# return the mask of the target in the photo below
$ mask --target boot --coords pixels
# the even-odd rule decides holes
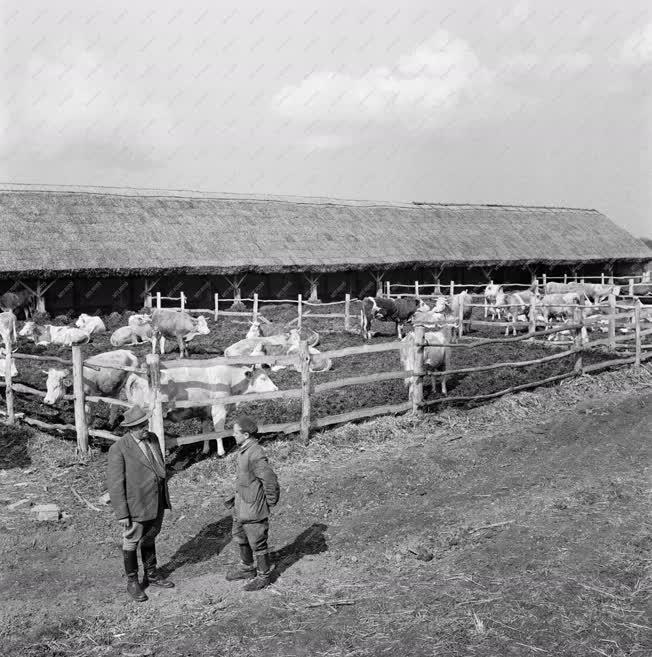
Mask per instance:
[[[255,591],[260,590],[270,585],[273,566],[268,552],[263,554],[257,555],[257,576],[250,582],[244,586],[244,591]]]
[[[151,585],[163,588],[173,588],[175,584],[165,578],[165,576],[157,570],[157,565],[155,544],[147,545],[141,544],[141,552],[145,574],[143,578],[143,587]]]
[[[241,564],[235,568],[228,571],[226,575],[226,580],[230,581],[246,579],[254,579],[256,576],[256,569],[254,562],[253,552],[249,544],[239,544],[240,552]]]
[[[124,566],[127,579],[127,591],[132,598],[138,602],[142,602],[148,600],[148,598],[140,586],[138,579],[138,564],[136,551],[129,551],[123,550],[123,554]]]

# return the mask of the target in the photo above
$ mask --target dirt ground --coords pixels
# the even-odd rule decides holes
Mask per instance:
[[[649,606],[652,535],[649,516],[652,419],[652,373],[648,366],[638,376],[630,371],[611,372],[505,398],[473,409],[452,409],[419,417],[384,418],[318,434],[307,448],[290,439],[264,443],[282,484],[282,499],[271,520],[271,541],[278,573],[274,585],[252,594],[224,580],[224,571],[238,559],[229,535],[231,522],[220,500],[229,492],[234,456],[182,465],[182,454],[172,459],[171,493],[174,510],[168,512],[158,544],[159,559],[177,588],[151,592],[148,603],[131,602],[125,592],[118,527],[109,508],[100,504],[107,453],[98,447],[86,466],[77,462],[72,442],[19,428],[0,428],[0,655],[25,657],[151,655],[176,657],[200,655],[277,656],[473,655],[640,656],[652,654],[652,621]],[[58,503],[66,516],[58,522],[37,524],[29,505],[48,502]],[[76,497],[75,492],[99,509],[91,509]]]

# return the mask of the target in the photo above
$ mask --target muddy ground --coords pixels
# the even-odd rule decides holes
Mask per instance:
[[[118,528],[110,510],[97,502],[104,489],[105,452],[98,448],[86,466],[76,462],[73,442],[18,428],[0,429],[0,654],[14,657],[157,655],[175,657],[200,655],[279,656],[471,655],[640,656],[652,654],[652,620],[649,613],[651,547],[650,496],[652,373],[646,368],[638,375],[626,371],[610,372],[512,396],[471,410],[453,409],[421,417],[383,418],[318,434],[307,448],[287,439],[264,443],[282,484],[282,496],[271,522],[271,542],[279,576],[268,590],[248,594],[222,576],[238,557],[229,536],[230,519],[221,504],[233,474],[233,457],[211,458],[174,472],[170,482],[173,510],[167,514],[158,546],[160,560],[177,588],[152,592],[147,604],[132,603],[125,593]],[[29,509],[33,503],[57,502],[66,516],[57,523],[37,523]],[[76,497],[73,490],[100,510],[92,510]]]
[[[448,396],[470,396],[488,394],[572,370],[574,360],[565,359],[521,368],[508,368],[448,377]],[[397,403],[408,399],[407,387],[401,379],[330,391],[312,396],[312,416],[317,418],[380,405]],[[556,352],[550,345],[519,342],[510,344],[494,344],[471,349],[453,349],[451,364],[452,368],[465,368],[494,363],[536,359]],[[245,318],[221,317],[217,322],[207,318],[211,334],[195,338],[189,345],[190,358],[207,358],[222,355],[225,348],[244,337],[249,324]],[[401,368],[398,351],[335,359],[332,371],[312,375],[316,383],[377,372],[395,371]],[[321,337],[319,349],[324,351],[366,343],[359,334],[343,332],[344,319],[312,319],[305,317],[304,327],[319,330]],[[16,398],[16,411],[46,422],[75,424],[72,402],[59,402],[56,407],[45,406],[40,398],[19,394]],[[299,420],[301,412],[299,400],[276,400],[248,404],[248,410],[257,415],[262,423],[279,423]],[[44,390],[48,363],[18,360],[19,374],[16,381]],[[105,335],[95,335],[92,344],[84,346],[84,356],[88,356],[113,349],[109,341],[111,331],[127,322],[127,316],[121,316],[112,321],[105,317],[109,332]],[[22,353],[70,357],[70,349],[54,346],[47,347],[37,346],[23,340],[18,346]],[[262,312],[280,326],[296,316],[296,308],[288,305],[262,307]],[[274,374],[272,378],[281,390],[300,387],[300,374],[288,369]],[[202,430],[199,420],[167,425],[168,435],[173,436],[197,434]],[[375,321],[373,327],[378,333],[371,343],[395,340],[395,324]],[[473,338],[501,336],[503,329],[477,326],[466,332]],[[109,409],[104,403],[96,406],[95,428],[112,429],[107,425]],[[602,349],[584,355],[584,365],[615,357]],[[426,379],[423,396],[426,400],[441,397],[441,390],[435,392]],[[312,307],[314,312],[343,312],[343,305]],[[129,348],[142,360],[150,348],[147,344]],[[175,349],[164,358],[177,358],[176,345],[167,340],[168,349]],[[478,319],[482,317],[482,309],[476,307],[474,316]],[[350,328],[357,329],[358,319],[354,315]],[[60,324],[66,323],[73,317],[56,321]],[[352,304],[352,312],[358,308]]]

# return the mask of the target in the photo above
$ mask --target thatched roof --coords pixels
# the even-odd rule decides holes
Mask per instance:
[[[652,260],[652,250],[596,210],[543,207],[492,206],[350,201],[316,198],[253,196],[107,188],[32,187],[0,185],[0,275],[67,275],[75,273],[93,275],[172,273],[206,273],[330,271],[409,266],[549,264]]]

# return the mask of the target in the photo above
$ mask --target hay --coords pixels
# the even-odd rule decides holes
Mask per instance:
[[[135,275],[188,273],[215,274],[364,270],[372,268],[471,264],[476,266],[579,263],[652,260],[652,250],[596,210],[537,207],[390,203],[304,198],[260,197],[104,188],[39,188],[9,184],[0,188],[0,232],[5,236],[0,251],[0,275],[67,275],[82,273],[96,277],[119,273]]]

